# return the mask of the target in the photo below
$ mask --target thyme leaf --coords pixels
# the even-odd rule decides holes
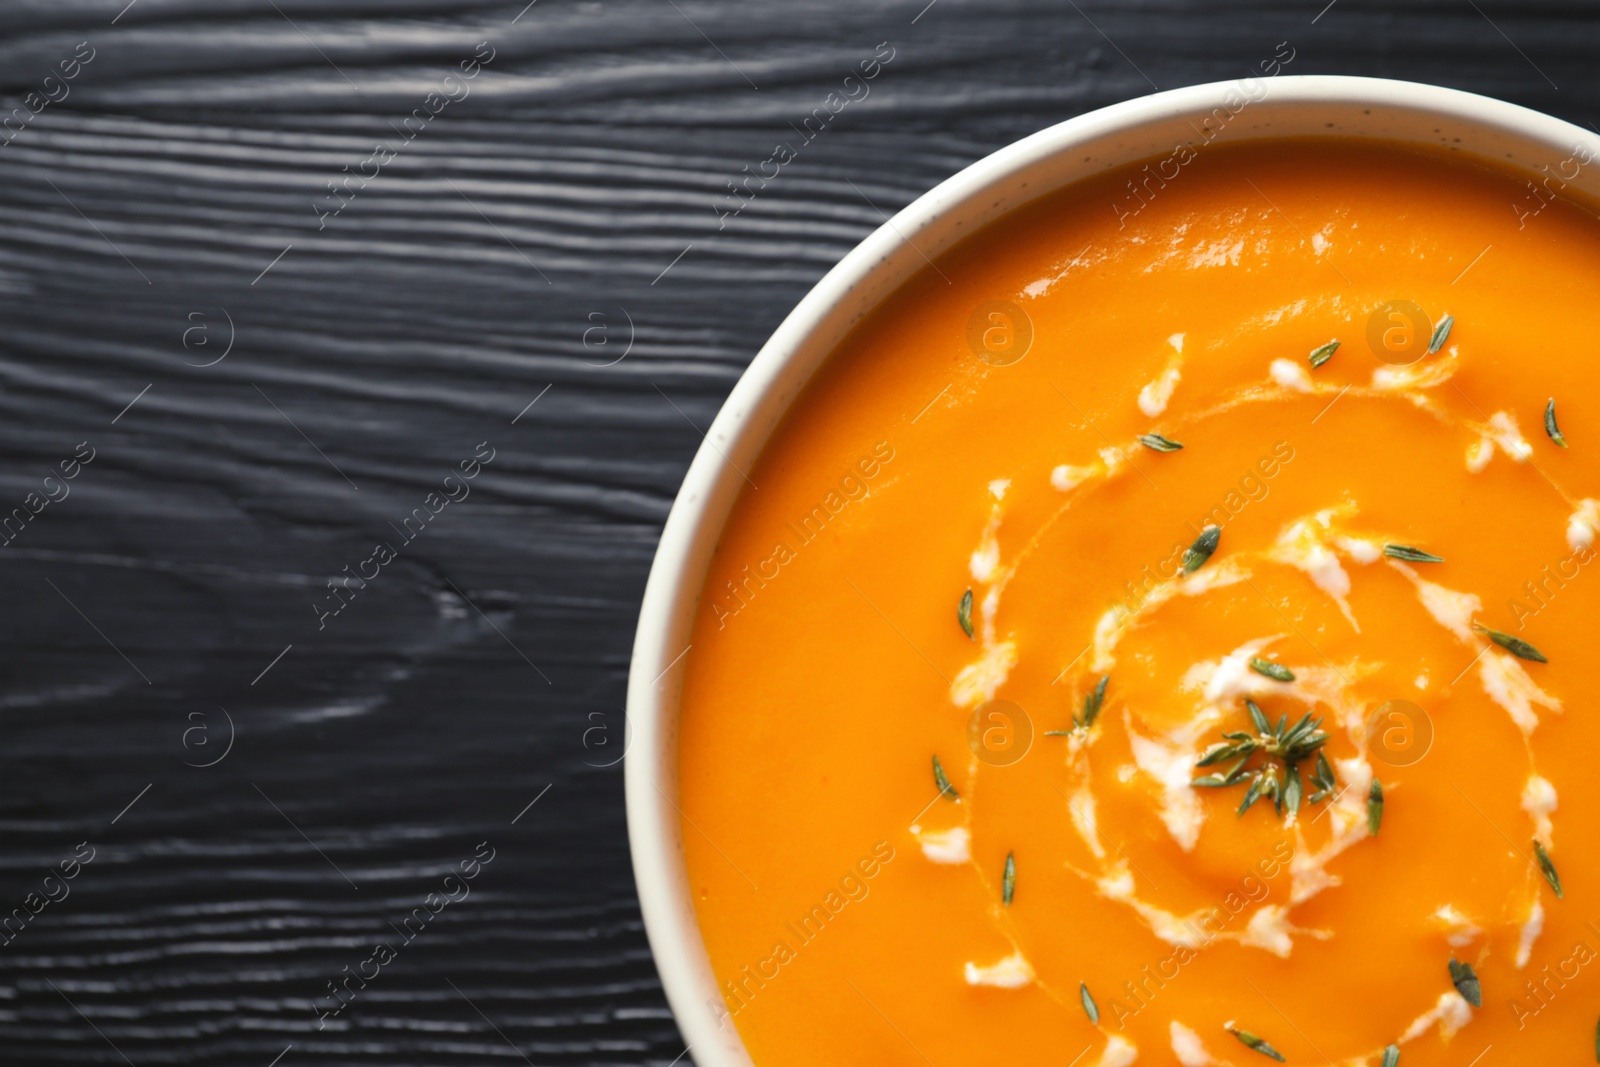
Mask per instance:
[[[1193,779],[1190,784],[1194,787],[1223,787],[1234,783],[1229,780],[1229,776],[1223,775],[1208,775],[1197,779]]]
[[[1380,1067],[1397,1067],[1400,1056],[1400,1050],[1397,1045],[1391,1044],[1384,1049],[1381,1062]]]
[[[1100,1016],[1097,1005],[1085,983],[1080,983],[1080,998],[1083,1008],[1091,1023],[1098,1025]]]
[[[1542,663],[1548,663],[1547,657],[1532,645],[1516,637],[1475,624],[1475,628],[1495,643],[1519,658]]]
[[[1340,341],[1335,339],[1311,351],[1308,362],[1313,369],[1319,367],[1330,360],[1340,346]]]
[[[1554,891],[1558,899],[1563,899],[1564,893],[1559,876],[1547,852],[1541,842],[1534,838],[1533,846],[1538,865],[1544,877]]]
[[[1004,868],[1002,886],[1003,905],[1010,907],[1014,896],[1016,875],[1016,871],[1013,852],[1008,852]]]
[[[1374,837],[1378,836],[1380,830],[1384,809],[1384,797],[1381,782],[1374,776],[1369,792],[1367,803],[1367,821],[1370,834]]]
[[[951,800],[959,800],[959,794],[949,780],[938,756],[934,755],[932,759],[933,774],[936,785],[942,795]]]
[[[1247,709],[1257,730],[1262,734],[1267,734],[1273,732],[1269,721],[1258,706],[1251,700],[1247,698],[1246,703]]]
[[[1196,764],[1196,768],[1203,768],[1225,760],[1232,759],[1241,756],[1247,756],[1258,748],[1259,744],[1252,739],[1230,743],[1220,743],[1209,749]]]
[[[1281,682],[1292,682],[1296,677],[1291,670],[1277,663],[1258,657],[1253,657],[1249,663],[1249,667],[1257,673]]]
[[[974,630],[971,615],[973,603],[973,590],[969,587],[960,599],[957,616],[962,629],[969,639],[974,639]]]
[[[1454,320],[1452,315],[1446,314],[1440,321],[1433,331],[1427,351],[1431,355],[1437,353],[1446,342],[1450,334]]]
[[[1225,1028],[1242,1043],[1250,1049],[1279,1062],[1285,1062],[1285,1057],[1262,1038],[1247,1031],[1229,1026]]]
[[[1471,1006],[1478,1008],[1482,1006],[1481,986],[1478,978],[1470,964],[1458,961],[1452,957],[1449,962],[1449,970],[1453,984],[1461,995]]]
[[[1410,546],[1394,544],[1384,544],[1384,556],[1410,562],[1421,562],[1440,563],[1445,562],[1444,558]]]
[[[1138,436],[1137,440],[1144,446],[1158,452],[1172,452],[1183,449],[1183,444],[1169,439],[1159,434],[1153,432]]]
[[[1555,410],[1555,401],[1552,397],[1548,402],[1544,415],[1544,424],[1548,436],[1556,445],[1564,449],[1568,447],[1567,441],[1557,425]]]
[[[1220,539],[1221,527],[1208,525],[1182,556],[1182,568],[1185,573],[1193,573],[1210,558],[1217,548]]]

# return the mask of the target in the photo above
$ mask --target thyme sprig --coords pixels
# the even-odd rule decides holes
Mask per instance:
[[[1320,730],[1322,720],[1308,713],[1291,725],[1286,713],[1275,726],[1252,700],[1245,701],[1256,732],[1224,732],[1223,741],[1212,746],[1201,757],[1195,767],[1204,768],[1231,761],[1231,765],[1224,771],[1193,779],[1191,786],[1215,788],[1246,784],[1246,792],[1238,810],[1240,817],[1261,798],[1272,801],[1278,814],[1296,814],[1303,803],[1318,803],[1331,795],[1336,785],[1330,765],[1321,750],[1330,735]],[[1315,756],[1316,760],[1311,780],[1318,790],[1306,799],[1298,764]],[[1259,754],[1264,758],[1253,766],[1250,761]]]
[[[1074,716],[1074,726],[1086,729],[1093,726],[1102,708],[1106,691],[1109,681],[1109,675],[1101,677],[1095,688],[1085,697],[1081,716]]]
[[[1110,675],[1102,676],[1094,688],[1085,696],[1081,713],[1075,714],[1072,719],[1073,730],[1052,730],[1044,731],[1044,736],[1071,736],[1081,730],[1086,730],[1093,726],[1102,709]]]

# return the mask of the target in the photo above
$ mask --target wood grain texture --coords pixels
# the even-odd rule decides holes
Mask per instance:
[[[742,5],[694,0],[511,0],[10,0],[0,7],[0,109],[16,115],[0,159],[0,514],[25,504],[84,442],[95,458],[0,550],[5,687],[0,693],[0,918],[61,881],[44,881],[85,840],[95,851],[60,898],[0,938],[0,1058],[12,1063],[250,1064],[660,1064],[683,1053],[646,947],[627,856],[619,767],[624,683],[637,605],[659,528],[704,427],[757,347],[820,274],[892,211],[968,162],[1043,126],[1152,89],[1236,77],[1286,39],[1297,51],[1289,73],[1360,73],[1435,82],[1500,96],[1583,123],[1595,115],[1592,17],[1580,3],[1389,2],[1061,4],[1020,0]],[[896,50],[868,98],[847,107],[739,216],[719,221],[729,182],[760,162],[883,40]],[[496,858],[408,944],[394,928],[486,840]],[[495,458],[409,542],[396,529],[483,441]],[[406,139],[402,124],[483,41],[494,52],[467,92]],[[383,939],[401,947],[347,1007],[320,1029],[313,1007]],[[382,541],[397,554],[332,617],[313,608]],[[32,116],[28,97],[83,43],[94,51],[61,98]],[[330,183],[359,168],[382,140],[395,155],[329,219]]]

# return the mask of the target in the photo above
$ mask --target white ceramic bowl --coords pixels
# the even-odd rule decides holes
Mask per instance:
[[[645,592],[631,666],[627,711],[631,737],[625,768],[628,823],[636,879],[649,940],[670,1002],[698,1067],[750,1067],[751,1061],[726,1013],[713,1010],[722,1002],[700,933],[686,875],[677,790],[679,696],[683,671],[693,654],[688,641],[708,561],[744,480],[736,468],[749,469],[789,404],[852,326],[933,257],[1018,206],[1082,179],[1131,162],[1166,157],[1180,143],[1201,144],[1208,124],[1222,143],[1292,136],[1355,137],[1433,144],[1529,170],[1531,180],[1553,175],[1592,197],[1600,191],[1600,167],[1586,163],[1568,180],[1575,147],[1589,160],[1600,160],[1600,142],[1590,132],[1538,112],[1478,95],[1407,82],[1353,77],[1280,75],[1164,91],[1092,112],[1036,133],[969,166],[914,201],[868,237],[820,280],[778,328],[736,385],[695,457],[667,521]]]

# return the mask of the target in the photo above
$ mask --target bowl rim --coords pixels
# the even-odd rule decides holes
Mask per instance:
[[[645,589],[630,665],[626,714],[625,792],[630,849],[643,919],[656,965],[682,1034],[700,1067],[753,1067],[722,1004],[690,893],[682,845],[682,813],[677,804],[677,720],[687,642],[711,554],[744,477],[735,457],[756,457],[801,388],[837,344],[839,316],[854,303],[866,302],[847,321],[853,324],[906,279],[907,244],[952,213],[965,213],[1001,192],[1014,197],[998,215],[1087,176],[1082,175],[1021,194],[1014,184],[1031,168],[1112,136],[1210,109],[1239,82],[1211,82],[1149,94],[1084,113],[1004,146],[940,182],[876,228],[824,275],[791,311],[751,361],[703,438],[666,520]],[[1459,128],[1510,138],[1555,153],[1580,144],[1600,160],[1600,140],[1576,125],[1522,106],[1465,91],[1406,81],[1352,76],[1277,74],[1257,108],[1357,107],[1451,122]],[[946,234],[943,250],[991,221],[986,219],[956,235]],[[836,337],[819,343],[817,333],[832,316]],[[1150,157],[1148,151],[1113,159],[1109,167]],[[1464,147],[1467,158],[1487,159],[1489,154]],[[1342,132],[1336,135],[1356,139],[1383,135]],[[1270,131],[1239,139],[1269,139]]]

